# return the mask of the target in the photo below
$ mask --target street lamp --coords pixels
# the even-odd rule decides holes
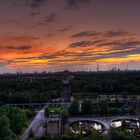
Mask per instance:
[[[81,136],[82,134],[82,122],[79,122],[80,132]]]

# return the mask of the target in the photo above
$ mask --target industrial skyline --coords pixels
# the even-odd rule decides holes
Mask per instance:
[[[85,70],[97,70],[97,65],[99,65],[101,70],[108,70],[116,67],[120,69],[140,70],[140,21],[139,17],[140,13],[140,1],[136,0],[86,0],[0,0],[0,69],[0,73],[9,72],[15,72],[20,69],[24,72],[31,72],[35,70],[40,72],[45,70],[58,71],[67,69],[72,71]]]

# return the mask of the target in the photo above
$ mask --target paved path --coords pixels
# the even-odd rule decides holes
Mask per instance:
[[[38,113],[32,122],[29,126],[24,132],[21,136],[21,139],[23,140],[27,140],[29,135],[30,130],[31,130],[32,128],[33,132],[35,132],[35,136],[38,137],[42,136],[45,132],[45,128],[43,127],[45,123],[46,119],[44,115],[44,107],[42,110],[38,112]]]
[[[44,124],[42,124],[42,125],[38,127],[35,133],[35,137],[40,137],[44,135],[45,135],[46,129],[45,127],[44,129]]]

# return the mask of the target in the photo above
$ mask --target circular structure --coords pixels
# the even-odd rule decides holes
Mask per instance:
[[[95,121],[83,120],[79,120],[81,121],[75,121],[69,124],[69,127],[71,131],[75,134],[86,134],[92,131],[92,130],[96,130],[97,132],[102,133],[104,130],[104,125],[102,123]]]
[[[116,128],[126,128],[129,133],[130,131],[130,133],[135,131],[136,130],[140,128],[140,124],[139,120],[135,119],[116,119],[118,120],[114,120],[110,123],[110,127],[118,129]]]

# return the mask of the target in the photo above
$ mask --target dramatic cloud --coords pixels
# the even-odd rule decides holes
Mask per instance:
[[[9,43],[14,44],[18,42],[19,44],[23,44],[26,43],[27,44],[33,42],[39,41],[40,37],[33,35],[32,35],[29,33],[24,34],[26,33],[12,33],[8,32],[10,33],[2,33],[0,34],[0,38],[1,42],[0,43],[5,42],[7,44],[11,44]]]
[[[83,5],[90,2],[92,0],[66,0],[66,8],[77,8],[81,5]]]
[[[50,64],[56,65],[59,67],[69,64],[77,64],[75,65],[84,64],[88,64],[101,63],[107,66],[106,62],[111,64],[122,63],[133,61],[140,61],[140,30],[139,26],[140,20],[139,16],[140,12],[139,4],[138,0],[115,0],[115,4],[113,0],[1,0],[0,7],[0,14],[1,20],[0,25],[1,29],[0,38],[0,65],[3,66],[6,71],[11,70],[10,67],[22,67],[28,71],[25,66],[29,66],[32,70],[38,66],[45,68],[51,67]],[[134,68],[140,68],[140,67],[135,65]],[[4,72],[3,67],[0,72]],[[3,65],[9,65],[6,67]]]
[[[83,57],[87,57],[92,56],[95,54],[91,52],[86,51],[88,52],[82,52],[72,53],[72,52],[65,55],[65,56],[69,57],[73,57],[77,59],[77,58],[81,57],[79,58]]]
[[[57,30],[55,31],[60,32],[64,32],[68,31],[73,28],[75,27],[71,25],[69,25],[65,27]]]
[[[35,29],[39,27],[43,27],[43,29],[45,25],[46,26],[46,28],[49,23],[53,23],[57,22],[57,14],[55,13],[51,13],[45,16],[42,17],[44,18],[40,18],[40,21],[32,24],[33,25],[27,26],[26,25],[26,29]]]
[[[66,61],[64,62],[69,61],[73,61],[75,59],[76,61],[76,59],[80,61],[81,60],[77,58],[82,57],[86,57],[93,56],[93,53],[89,52],[69,52],[65,50],[61,50],[63,51],[58,51],[52,54],[45,53],[39,56],[34,57],[18,58],[14,61],[17,62],[27,62],[31,60],[47,60],[49,62],[60,61],[60,62],[64,61],[62,62]],[[66,58],[62,60],[61,58],[64,57]]]
[[[48,34],[47,33],[47,37],[54,37],[58,35],[59,37],[60,33],[62,36],[62,34],[67,32],[74,28],[72,25],[69,25],[63,28],[59,29],[57,29],[53,30],[53,32]]]
[[[49,23],[56,22],[57,21],[56,17],[57,19],[57,14],[55,13],[51,13],[48,15],[47,16],[45,21]]]
[[[46,18],[45,20],[43,19],[42,21],[35,23],[31,24],[33,25],[26,26],[26,29],[35,29],[39,27],[41,27],[45,28],[43,27],[47,25]]]
[[[72,63],[76,62],[81,63],[85,62],[88,63],[94,62],[98,60],[112,58],[126,58],[130,56],[131,55],[136,55],[140,53],[140,48],[132,50],[121,51],[108,53],[93,53],[89,52],[77,53],[69,53],[68,56],[72,56],[73,57],[69,59],[65,59],[61,60],[63,59],[52,60],[54,59],[50,60],[51,63],[56,62],[62,63],[67,62],[74,62]]]
[[[92,42],[90,41],[82,41],[80,42],[76,42],[69,45],[70,48],[82,47],[91,46],[92,44]]]
[[[67,47],[74,48],[81,47],[85,47],[94,45],[103,41],[104,40],[97,40],[93,41],[84,41],[72,43]]]
[[[122,50],[129,49],[133,49],[140,45],[140,41],[133,41],[129,40],[131,41],[127,40],[128,41],[124,40],[118,40],[116,41],[106,42],[98,44],[98,46],[111,46],[111,49],[114,50]]]
[[[15,41],[13,40],[17,41],[26,42],[31,41],[35,41],[41,39],[39,37],[35,37],[28,35],[16,35],[18,36],[13,36],[9,37],[9,40],[11,40]]]
[[[120,41],[113,41],[109,42],[104,42],[99,44],[98,46],[118,46],[122,45],[122,42]]]
[[[130,34],[131,33],[120,30],[109,30],[111,31],[107,31],[104,35],[107,37],[112,37],[125,36],[130,36]]]
[[[108,53],[93,53],[89,52],[77,53],[69,53],[68,55],[73,57],[70,59],[66,59],[60,60],[62,59],[53,60],[52,58],[51,62],[74,62],[74,61],[90,63],[90,61],[95,61],[103,59],[114,58],[122,58],[129,57],[129,55],[135,55],[140,53],[140,48],[132,50],[129,50],[116,52]]]
[[[92,31],[83,31],[85,32],[81,32],[73,35],[71,37],[75,38],[86,37],[92,37],[102,34],[100,32]]]
[[[131,36],[133,35],[128,32],[121,30],[110,30],[104,33],[102,32],[91,31],[93,30],[89,31],[85,31],[72,35],[71,37],[75,38],[86,37],[90,37],[94,36],[92,37],[100,35],[104,37],[120,37],[127,36]]]
[[[56,58],[67,57],[65,58],[72,57],[78,57],[82,56],[80,57],[85,56],[86,57],[87,56],[91,56],[94,54],[90,52],[69,52],[65,50],[61,50],[63,51],[59,51],[52,54],[51,55],[49,54],[45,55],[44,53],[43,55],[38,57],[40,59],[49,59]]]
[[[33,47],[24,45],[22,46],[9,46],[5,47],[8,49],[17,50],[28,50],[32,48]]]
[[[136,46],[140,45],[140,41],[129,41],[125,43],[121,46],[125,48],[126,47],[127,48]]]
[[[31,8],[38,8],[46,2],[49,0],[26,0],[26,5],[27,5]]]
[[[25,2],[25,6],[28,6],[32,9],[31,16],[34,16],[40,14],[40,10],[41,6],[42,6],[49,0],[26,0]]]
[[[51,59],[58,58],[57,55],[52,54],[50,55],[43,55],[38,57],[38,59],[46,60]]]
[[[140,48],[136,48],[138,49],[135,49],[123,51],[116,52],[104,54],[101,55],[96,57],[96,59],[100,59],[111,58],[119,58],[123,57],[121,58],[128,57],[130,55],[140,54]]]

